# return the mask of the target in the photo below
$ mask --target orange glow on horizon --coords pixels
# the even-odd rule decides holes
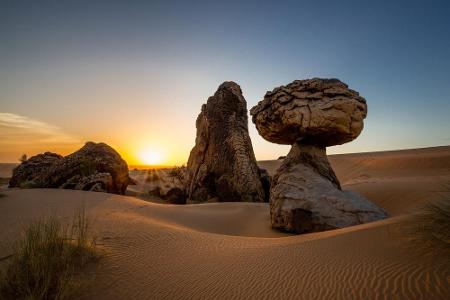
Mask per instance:
[[[138,158],[141,162],[142,164],[151,166],[156,165],[160,165],[164,162],[165,158],[163,153],[158,149],[152,148],[145,148],[147,149],[143,149],[138,152]]]
[[[146,166],[151,167],[163,167],[180,166],[186,163],[187,158],[183,149],[176,148],[176,145],[169,145],[165,143],[142,143],[138,141],[137,142],[124,145],[117,145],[117,150],[122,157],[127,163],[129,167],[133,167],[137,166],[142,167]]]

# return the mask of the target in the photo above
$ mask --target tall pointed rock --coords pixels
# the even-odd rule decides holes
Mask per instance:
[[[220,201],[235,201],[262,202],[267,198],[261,181],[261,171],[257,165],[248,131],[248,120],[246,103],[239,85],[233,82],[225,82],[219,86],[215,94],[208,99],[207,103],[203,105],[196,122],[197,132],[195,145],[190,153],[187,167],[188,175],[186,188],[190,202],[203,202],[215,197]]]

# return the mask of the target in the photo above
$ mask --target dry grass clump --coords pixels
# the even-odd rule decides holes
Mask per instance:
[[[427,204],[422,212],[414,216],[409,222],[409,226],[407,226],[409,232],[408,236],[414,248],[424,255],[444,255],[450,263],[450,196],[448,196],[438,201]]]
[[[15,252],[11,257],[1,275],[0,288],[0,298],[5,299],[66,299],[76,296],[79,292],[81,281],[76,281],[76,276],[83,267],[99,258],[96,249],[95,239],[90,237],[90,224],[84,208],[76,212],[71,227],[64,226],[59,219],[54,216],[46,217],[34,222],[27,227],[22,238],[15,248]]]

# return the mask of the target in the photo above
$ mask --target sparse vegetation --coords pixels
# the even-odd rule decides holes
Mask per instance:
[[[96,249],[95,239],[90,237],[90,224],[84,208],[76,212],[71,228],[64,226],[58,218],[54,216],[47,217],[34,222],[25,230],[23,238],[16,246],[14,251],[1,275],[0,286],[0,298],[5,299],[66,299],[75,296],[79,293],[80,281],[76,281],[76,276],[88,263],[98,260],[98,255]]]
[[[413,217],[409,222],[409,226],[407,226],[409,232],[408,237],[409,237],[413,247],[421,252],[421,253],[431,255],[444,255],[448,257],[450,262],[450,190],[446,197],[438,201],[427,204],[422,212]]]

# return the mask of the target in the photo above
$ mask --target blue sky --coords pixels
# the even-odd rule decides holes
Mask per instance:
[[[185,162],[194,143],[196,117],[201,106],[223,81],[232,80],[240,84],[250,108],[263,98],[266,91],[295,80],[316,77],[335,77],[341,79],[367,99],[369,111],[361,137],[350,143],[330,148],[329,153],[368,151],[446,145],[450,144],[450,55],[450,1],[297,1],[68,1],[2,1],[0,9],[0,111],[28,120],[35,127],[42,122],[56,131],[58,136],[66,135],[65,141],[102,140],[114,146],[133,163],[137,152],[145,148],[154,148],[164,153],[166,162],[179,163]],[[77,142],[60,147],[53,138],[43,142],[41,132],[35,136],[32,128],[19,130],[5,120],[0,120],[0,161],[12,161],[23,152],[31,154],[47,150],[66,152],[76,150]],[[250,123],[250,132],[257,159],[270,159],[286,153],[290,147],[272,144],[262,139]]]

